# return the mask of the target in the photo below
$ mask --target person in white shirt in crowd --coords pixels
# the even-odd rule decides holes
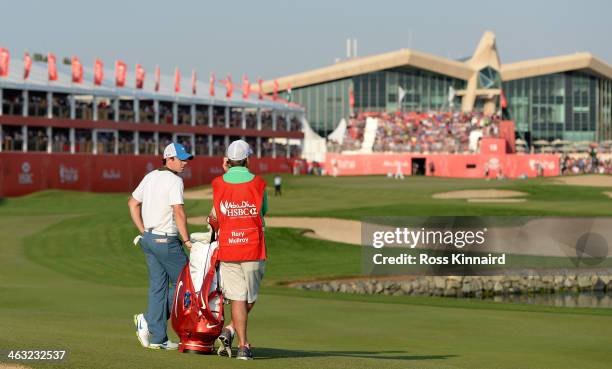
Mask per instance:
[[[163,155],[163,167],[148,173],[133,192],[128,202],[131,217],[142,237],[139,243],[146,257],[149,279],[148,308],[146,313],[133,316],[138,338],[144,348],[174,350],[178,349],[178,344],[171,342],[167,335],[167,322],[170,316],[176,282],[182,269],[188,260],[182,245],[181,238],[187,249],[191,248],[184,209],[183,193],[184,187],[183,180],[179,175],[194,156],[187,152],[184,146],[176,143],[171,143],[165,147]]]
[[[275,194],[275,196],[282,196],[282,188],[281,190],[282,182],[282,178],[281,176],[277,174],[274,178]]]

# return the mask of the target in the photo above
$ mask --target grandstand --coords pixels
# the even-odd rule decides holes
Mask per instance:
[[[8,59],[8,73],[0,73],[0,196],[19,195],[46,188],[60,188],[101,191],[126,191],[145,173],[161,163],[158,156],[169,142],[176,141],[186,146],[197,157],[184,177],[187,186],[207,183],[222,170],[220,157],[231,140],[243,138],[254,148],[253,169],[258,173],[290,171],[294,160],[301,157],[303,136],[302,125],[306,124],[304,108],[280,99],[275,99],[256,93],[231,95],[224,87],[221,96],[212,94],[214,89],[221,91],[221,82],[212,86],[188,79],[179,79],[180,86],[192,86],[176,93],[176,80],[171,76],[159,75],[159,84],[150,82],[137,89],[135,73],[126,72],[122,88],[114,79],[116,71],[103,69],[104,78],[99,85],[95,83],[94,68],[82,68],[82,76],[75,81],[71,65],[57,64],[56,79],[51,79],[51,69],[47,62],[32,62],[27,75],[24,60]]]

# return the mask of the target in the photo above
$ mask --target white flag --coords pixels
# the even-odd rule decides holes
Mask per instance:
[[[450,107],[452,107],[454,106],[455,90],[453,87],[454,86],[449,86],[448,93],[448,102]]]
[[[399,89],[398,96],[398,103],[401,103],[406,94],[406,90],[405,90],[400,86],[398,86],[398,91]]]

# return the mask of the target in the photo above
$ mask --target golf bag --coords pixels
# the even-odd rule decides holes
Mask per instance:
[[[210,234],[191,234],[194,240],[190,254],[190,260],[183,269],[176,284],[171,319],[173,329],[180,338],[179,351],[202,354],[209,354],[213,352],[215,341],[220,334],[223,327],[223,298],[219,284],[219,263],[217,259],[218,251],[217,242],[210,242]],[[204,239],[198,240],[198,236],[204,236]]]

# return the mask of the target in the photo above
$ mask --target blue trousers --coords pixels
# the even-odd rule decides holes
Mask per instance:
[[[149,281],[148,302],[148,309],[144,316],[147,322],[149,330],[151,334],[150,343],[162,343],[168,340],[167,333],[167,322],[169,318],[173,303],[173,297],[177,280],[182,269],[188,261],[186,254],[178,237],[170,237],[151,234],[150,232],[145,232],[140,243],[145,255],[148,268]]]

